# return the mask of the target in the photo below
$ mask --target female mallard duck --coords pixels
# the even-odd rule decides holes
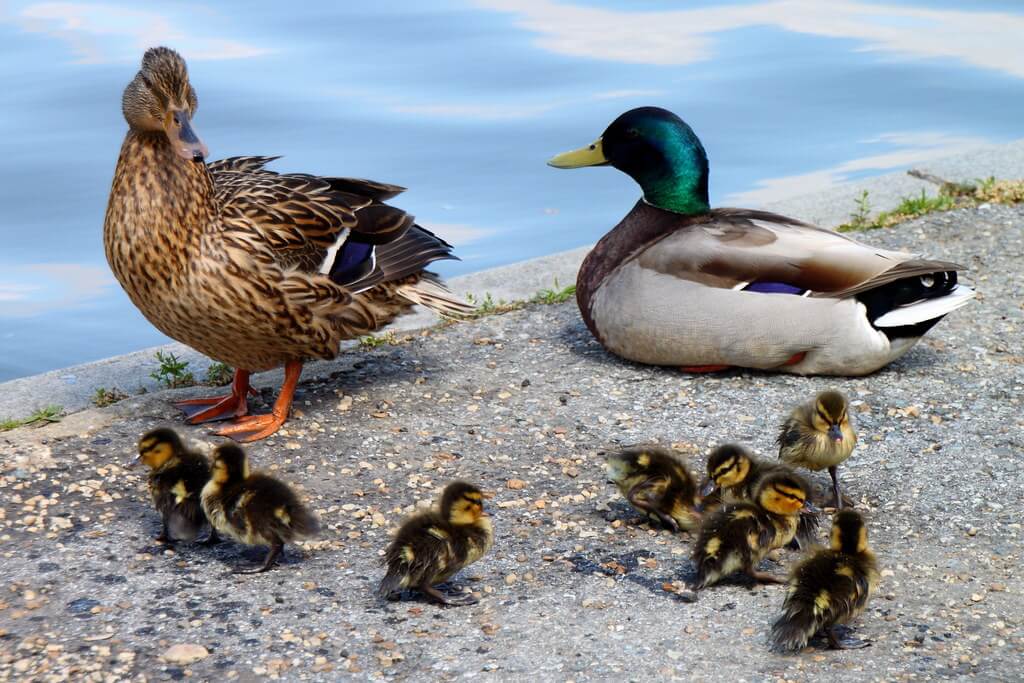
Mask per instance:
[[[790,465],[817,471],[827,468],[833,482],[833,506],[843,508],[844,498],[841,494],[836,467],[849,458],[855,447],[857,440],[849,415],[847,398],[835,389],[818,393],[815,398],[795,407],[783,425],[776,441],[780,448],[779,456],[782,461]]]
[[[700,140],[683,120],[665,109],[643,107],[624,113],[590,146],[554,157],[549,164],[560,169],[609,164],[633,177],[644,191],[640,202],[588,255],[579,270],[576,293],[583,320],[598,340],[611,352],[640,363],[679,366],[691,371],[710,371],[734,366],[806,374],[862,375],[875,371],[906,352],[938,319],[972,299],[974,291],[957,284],[956,264],[866,246],[847,237],[773,213],[742,209],[710,209],[708,198],[708,161]]]
[[[378,594],[387,599],[393,598],[404,589],[416,589],[431,600],[445,606],[468,605],[478,601],[469,593],[454,594],[442,592],[437,587],[465,567],[481,558],[493,544],[493,530],[490,517],[484,512],[484,499],[489,497],[476,486],[467,482],[455,481],[446,486],[435,509],[414,514],[404,521],[385,553],[383,561],[388,569],[378,588]]]
[[[621,493],[633,507],[648,516],[659,521],[674,532],[695,529],[700,524],[700,515],[696,510],[698,503],[698,484],[687,464],[676,454],[661,447],[634,447],[609,456],[606,463],[610,482],[618,487]]]
[[[823,548],[810,554],[791,570],[788,590],[783,607],[783,613],[774,624],[771,631],[772,648],[783,653],[801,650],[816,633],[824,631],[832,649],[854,649],[864,647],[870,643],[854,639],[842,639],[835,633],[835,625],[849,622],[863,611],[879,580],[879,574],[875,557],[868,545],[866,528],[860,514],[852,509],[838,511],[833,521],[829,548]]]
[[[365,180],[270,172],[263,167],[274,157],[241,157],[205,164],[206,149],[191,125],[198,104],[182,57],[162,46],[145,52],[140,71],[124,91],[122,109],[129,126],[116,168],[104,225],[105,252],[113,272],[135,305],[161,332],[237,369],[230,395],[180,402],[191,423],[235,417],[237,423],[219,432],[247,442],[273,434],[286,420],[304,360],[335,358],[340,341],[376,330],[418,302],[447,315],[469,310],[424,267],[436,260],[453,258],[450,245],[415,224],[412,216],[382,202],[402,192],[401,187]],[[286,366],[281,393],[270,415],[246,415],[250,373]]]

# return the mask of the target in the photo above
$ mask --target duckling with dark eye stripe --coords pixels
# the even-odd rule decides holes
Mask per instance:
[[[148,486],[153,505],[162,516],[162,529],[155,541],[172,544],[175,540],[190,541],[195,539],[206,522],[200,499],[201,492],[210,477],[210,464],[204,455],[186,448],[177,433],[167,428],[158,428],[146,433],[139,441],[137,458],[129,466],[139,462],[149,467]]]
[[[791,468],[783,464],[764,461],[756,457],[744,446],[736,444],[723,444],[712,451],[708,458],[707,465],[708,478],[701,490],[704,507],[708,508],[714,505],[742,502],[754,502],[757,488],[762,478],[768,474],[775,472],[792,472]],[[796,547],[806,547],[814,543],[820,519],[820,509],[808,502],[800,513],[796,537],[792,545]]]
[[[848,414],[848,401],[842,393],[834,390],[820,392],[814,399],[795,407],[782,427],[776,442],[780,445],[779,458],[789,465],[816,471],[827,468],[833,483],[834,506],[842,509],[844,502],[837,477],[837,466],[848,459],[855,447],[857,439]]]
[[[757,570],[758,565],[770,551],[784,546],[794,538],[797,530],[799,513],[808,500],[808,485],[801,477],[792,472],[778,471],[763,476],[755,493],[755,502],[743,502],[726,505],[705,518],[693,554],[693,560],[697,570],[696,589],[701,589],[716,583],[735,572],[742,571],[756,582],[771,583],[784,583],[785,579]]]
[[[493,531],[490,517],[484,512],[484,499],[490,497],[474,485],[459,480],[446,486],[435,509],[414,514],[403,523],[385,553],[383,562],[388,569],[378,589],[378,594],[385,599],[394,599],[403,589],[415,589],[433,601],[446,606],[459,606],[472,604],[478,601],[470,593],[454,594],[443,592],[437,588],[462,569],[480,559],[490,548],[493,542]]]
[[[283,549],[285,543],[314,536],[319,532],[319,521],[287,484],[262,473],[250,471],[247,457],[242,448],[234,444],[223,444],[214,451],[210,480],[202,490],[202,506],[213,529],[245,545],[264,545],[270,548],[262,566],[249,570],[235,570],[234,573],[260,573],[272,568]]]
[[[621,493],[632,506],[647,516],[658,520],[673,531],[694,529],[700,524],[700,514],[695,510],[698,504],[696,480],[685,462],[676,454],[666,449],[648,446],[630,448],[607,457],[607,466],[609,481],[617,486]]]
[[[853,649],[865,647],[870,643],[855,639],[842,639],[835,632],[835,625],[847,623],[862,613],[879,580],[876,559],[868,546],[866,526],[860,514],[851,509],[844,509],[835,515],[831,532],[830,548],[823,548],[809,555],[792,569],[782,614],[771,629],[771,645],[776,651],[794,652],[803,648],[816,633],[824,631],[832,649]]]

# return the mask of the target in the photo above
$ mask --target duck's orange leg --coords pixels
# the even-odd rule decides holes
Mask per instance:
[[[695,373],[706,373],[723,371],[733,368],[729,365],[704,365],[702,366],[680,366],[680,370],[684,372]]]
[[[185,413],[189,424],[197,424],[205,422],[243,416],[247,415],[247,394],[254,391],[249,384],[250,372],[245,370],[237,369],[231,387],[231,393],[227,395],[185,400],[173,404]]]
[[[241,417],[231,425],[215,433],[221,436],[228,436],[240,442],[249,442],[263,439],[273,434],[284,424],[287,419],[294,396],[295,390],[301,375],[303,365],[302,361],[289,361],[285,367],[285,376],[280,393],[271,412],[266,414]]]

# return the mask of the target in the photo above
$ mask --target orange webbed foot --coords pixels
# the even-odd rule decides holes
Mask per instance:
[[[184,400],[174,403],[175,406],[186,414],[186,422],[190,424],[199,424],[205,422],[245,416],[248,410],[247,401],[247,394],[256,393],[249,384],[249,372],[244,370],[236,370],[230,394],[225,395]]]
[[[230,425],[215,432],[217,436],[226,436],[243,443],[261,440],[268,437],[277,432],[287,419],[287,415],[278,415],[272,412],[267,414],[244,416],[237,419]]]
[[[280,394],[271,413],[267,414],[240,417],[231,425],[216,432],[218,436],[227,436],[239,442],[250,442],[260,440],[268,437],[275,433],[287,420],[297,384],[302,371],[302,361],[289,361],[285,367],[285,377]]]
[[[680,366],[680,371],[691,373],[706,373],[717,372],[727,370],[733,367],[729,365],[700,365],[698,366]]]

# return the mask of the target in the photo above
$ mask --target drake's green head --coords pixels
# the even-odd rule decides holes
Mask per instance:
[[[587,147],[555,156],[548,163],[555,168],[573,168],[609,164],[631,176],[642,188],[644,198],[648,203],[663,209],[684,214],[700,214],[710,210],[708,198],[708,163],[705,151],[699,139],[687,123],[671,112],[657,107],[642,107],[624,113],[611,123],[599,139]]]

